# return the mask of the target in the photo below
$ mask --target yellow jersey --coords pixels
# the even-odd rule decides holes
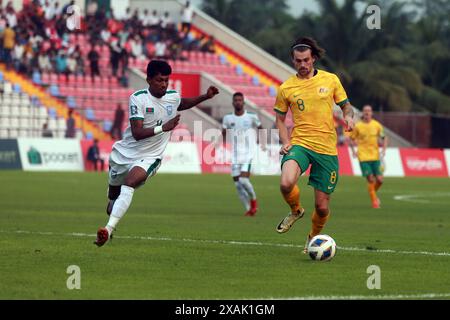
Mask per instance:
[[[356,124],[354,129],[350,135],[351,139],[355,141],[358,147],[357,155],[360,162],[371,161],[376,161],[380,159],[379,152],[378,138],[384,138],[384,130],[382,125],[376,120],[373,119],[369,122],[360,121]]]
[[[347,95],[339,79],[335,74],[320,70],[310,79],[301,79],[294,75],[292,76],[279,87],[274,110],[281,114],[285,114],[291,109],[294,126],[291,135],[291,145],[299,145],[321,154],[333,155],[337,155],[337,150],[336,146],[337,140],[336,130],[334,125],[333,110],[335,104],[342,107],[348,100]]]

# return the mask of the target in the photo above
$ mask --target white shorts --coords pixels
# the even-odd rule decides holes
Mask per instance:
[[[240,176],[242,172],[250,172],[251,170],[251,162],[243,164],[232,164],[231,167],[231,173],[232,177],[235,177]]]
[[[145,158],[131,161],[125,164],[116,164],[110,157],[109,162],[109,170],[108,179],[109,185],[114,186],[119,186],[123,185],[126,176],[130,170],[134,167],[139,167],[147,172],[147,178],[154,176],[159,168],[161,164],[161,159],[157,159]]]

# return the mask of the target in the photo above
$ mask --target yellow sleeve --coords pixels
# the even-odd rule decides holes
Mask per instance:
[[[274,111],[281,114],[285,114],[287,113],[289,108],[289,104],[286,98],[285,99],[284,91],[280,86],[278,89],[275,105],[274,107]]]
[[[335,103],[341,107],[346,103],[348,102],[348,98],[344,88],[343,87],[338,77],[335,74],[335,82],[334,99]]]

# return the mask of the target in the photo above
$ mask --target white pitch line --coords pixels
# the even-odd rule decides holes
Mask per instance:
[[[423,197],[424,198],[428,198],[445,197],[450,195],[450,193],[441,193],[437,192],[439,193],[427,194],[413,194],[395,195],[393,198],[398,201],[403,201],[417,203],[429,203],[432,201],[428,200],[423,200]],[[416,199],[418,198],[422,198],[422,199]]]
[[[253,300],[379,300],[377,299],[384,300],[413,299],[431,299],[446,298],[450,298],[450,293],[426,293],[424,294],[403,294],[381,295],[360,295],[338,296],[311,296],[297,297],[275,298],[268,298],[250,299]]]
[[[220,244],[234,245],[263,246],[297,248],[303,249],[303,245],[299,245],[284,243],[272,243],[258,242],[244,241],[222,240],[197,239],[181,238],[160,237],[142,236],[120,236],[114,235],[114,239],[128,239],[139,240],[162,241],[169,241],[188,242],[197,243]],[[416,251],[410,251],[386,249],[373,249],[375,250],[353,247],[343,247],[337,246],[337,250],[348,251],[370,252],[379,253],[390,253],[394,254],[417,255],[444,256],[450,256],[450,252],[438,252]],[[97,234],[75,233],[65,233],[43,232],[37,231],[15,230],[17,231],[0,230],[0,233],[19,234],[29,234],[51,236],[60,236],[83,237],[95,238]]]

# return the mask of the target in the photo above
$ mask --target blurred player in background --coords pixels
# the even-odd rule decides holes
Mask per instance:
[[[181,98],[178,92],[171,90],[167,90],[172,69],[166,61],[154,60],[147,65],[147,77],[148,89],[139,90],[131,95],[129,101],[129,119],[130,123],[125,132],[122,140],[116,142],[113,146],[109,161],[110,166],[109,175],[108,203],[107,212],[110,217],[106,227],[98,229],[97,238],[94,243],[98,246],[104,245],[110,238],[118,223],[130,206],[135,188],[144,184],[149,177],[155,175],[160,166],[164,151],[170,139],[171,131],[178,125],[180,118],[178,112],[189,109],[204,101],[212,98],[220,92],[214,87],[209,87],[206,94],[192,98]]]
[[[385,156],[388,140],[385,136],[383,126],[377,121],[372,118],[373,114],[371,105],[367,105],[363,107],[362,120],[356,124],[354,129],[350,136],[351,142],[350,144],[353,156],[359,159],[362,175],[367,179],[368,185],[368,190],[373,208],[380,208],[380,201],[376,193],[380,188],[383,183],[383,176],[381,162]],[[382,150],[381,155],[379,149],[379,138],[382,142]],[[357,147],[357,154],[355,151],[355,144]]]
[[[307,246],[311,238],[321,232],[330,214],[329,203],[331,194],[337,185],[339,168],[338,164],[336,131],[334,126],[333,109],[335,104],[340,106],[344,114],[347,132],[353,130],[353,108],[339,79],[335,74],[316,69],[314,65],[324,54],[324,50],[320,48],[314,39],[305,37],[297,40],[291,48],[291,57],[297,73],[284,82],[279,88],[274,109],[276,113],[276,123],[282,143],[280,152],[283,156],[281,164],[282,168],[280,187],[284,199],[292,211],[279,224],[276,229],[279,233],[287,232],[297,220],[303,217],[305,211],[300,202],[300,191],[297,183],[300,176],[311,166],[309,184],[314,188],[315,202],[315,208],[312,215],[312,228],[307,238],[304,252],[307,253]],[[294,126],[290,137],[285,123],[286,115],[289,109],[291,110]]]
[[[234,112],[224,116],[222,126],[224,140],[230,141],[232,150],[232,159],[231,172],[238,194],[239,198],[243,204],[246,210],[245,216],[254,216],[258,208],[256,196],[253,186],[250,181],[251,167],[252,160],[256,152],[256,147],[258,143],[258,137],[257,130],[262,128],[261,122],[256,114],[245,110],[244,106],[245,102],[243,93],[237,92],[233,96],[233,102]],[[266,143],[262,142],[263,150]]]

